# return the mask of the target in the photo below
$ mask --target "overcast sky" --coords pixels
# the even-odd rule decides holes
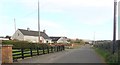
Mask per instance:
[[[113,4],[114,0],[39,0],[40,3],[40,26],[41,31],[45,29],[47,34],[50,36],[65,36],[69,38],[76,38],[87,39],[91,39],[91,41],[94,37],[94,31],[95,33],[95,39],[98,40],[105,40],[103,39],[110,40],[114,37],[112,37],[113,33]],[[27,29],[28,26],[31,30],[38,30],[37,21],[37,2],[38,0],[0,0],[0,36],[4,36],[8,35],[12,36],[14,33],[15,32],[14,27],[14,17],[16,20],[16,24],[18,30],[18,28],[23,29]]]

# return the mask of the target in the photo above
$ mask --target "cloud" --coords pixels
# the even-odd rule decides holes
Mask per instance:
[[[50,28],[48,27],[53,28],[61,28],[62,26],[58,23],[54,21],[46,20],[42,20],[40,21],[42,26],[48,28],[46,27]]]
[[[109,31],[104,31],[106,32],[100,31],[102,32],[96,32],[95,34],[95,38],[98,40],[106,40],[104,39],[108,40],[112,40],[113,38],[113,33]],[[103,36],[104,36],[104,37],[103,38]]]
[[[61,13],[65,11],[61,9],[44,9],[40,8],[40,12],[43,11],[43,12],[54,13]]]
[[[66,32],[66,31],[64,27],[58,23],[54,21],[48,20],[40,20],[40,30],[42,31],[44,29],[48,31],[48,32],[52,34],[49,35],[57,35],[58,34],[59,35],[64,34],[65,36]],[[28,27],[32,30],[38,30],[38,22],[36,18],[24,18],[20,19],[16,19],[16,24],[17,30],[18,28],[21,29],[27,29]],[[1,24],[0,25],[0,30],[1,28],[0,34],[3,36],[9,35],[13,35],[14,31],[14,21],[13,20],[9,21],[11,20],[5,17],[4,18],[0,20]],[[53,33],[50,32],[51,30],[52,32]],[[3,21],[5,22],[2,22]],[[53,34],[54,33],[56,34]]]
[[[13,19],[10,18],[12,17],[4,16],[0,15],[0,19],[1,17],[0,22],[0,36],[12,35],[13,34],[15,30],[14,29],[14,24]]]
[[[85,20],[78,20],[78,21],[88,25],[96,26],[104,24],[110,19],[109,15],[105,16],[104,16],[105,14],[105,12],[109,14],[111,13],[105,11],[111,11],[109,10],[103,11],[104,13],[103,13],[104,15],[102,16],[96,15],[98,16],[94,15],[95,16],[96,17],[92,17],[93,15],[89,15],[88,14],[89,18],[88,16],[89,19],[83,19],[86,17],[83,17],[85,13],[91,11],[90,13],[88,13],[89,14],[92,12],[91,10],[91,6],[92,7],[94,8],[92,10],[95,10],[94,12],[96,12],[96,11],[97,10],[97,12],[98,13],[92,13],[95,14],[101,14],[97,9],[94,9],[95,8],[93,7],[99,8],[111,8],[113,6],[113,2],[115,1],[111,0],[40,0],[40,10],[41,14],[43,12],[48,12],[48,16],[50,12],[51,14],[51,12],[56,14],[56,12],[58,13],[65,13],[66,19],[65,17],[66,21],[68,16],[68,20],[69,18],[70,20],[69,16],[73,17],[72,16],[74,17],[70,19],[73,20],[77,21],[76,20],[76,16]],[[70,30],[66,29],[67,27],[67,25],[66,27],[62,25],[57,21],[48,20],[46,17],[45,20],[40,20],[41,30],[46,29],[49,35],[58,36],[65,36],[76,37],[80,37],[77,35],[81,35],[82,38],[91,38],[90,34],[86,36],[84,36],[88,33],[85,34],[83,31],[83,34],[77,34],[81,32],[81,31]],[[20,6],[21,7],[28,12],[29,9],[29,11],[34,10],[36,10],[37,13],[37,6],[38,0],[18,0],[20,1],[16,0],[0,0],[0,10],[1,8],[0,12],[2,10],[1,7],[1,3],[6,2],[11,4],[12,3],[14,4],[15,2],[16,7]],[[17,19],[17,16],[16,19],[17,28],[20,28],[27,29],[27,27],[30,27],[31,30],[37,30],[38,26],[37,18],[32,18],[28,17],[30,18],[24,17],[26,18]],[[14,29],[13,18],[11,17],[10,18],[5,16],[1,20],[0,18],[0,22],[3,24],[0,24],[0,30],[1,28],[0,35],[2,32],[2,35],[11,34],[15,33],[14,32]],[[83,10],[83,8],[84,8],[86,7],[90,8],[90,10],[86,9],[87,10]],[[19,13],[21,13],[23,12],[21,9]],[[12,16],[12,15],[7,14],[7,16]],[[66,15],[66,11],[67,13],[69,15]],[[76,15],[71,15],[71,14],[75,14]],[[101,9],[99,10],[103,10],[105,9]],[[73,28],[74,29],[75,29],[74,25]],[[103,34],[103,36],[105,35],[107,34]],[[18,17],[20,16],[18,15],[17,15]],[[80,14],[79,14],[77,13],[81,13]],[[59,14],[57,15],[60,16]],[[69,24],[68,26],[69,29]],[[74,31],[76,32],[71,32]],[[17,6],[16,4],[17,2]],[[83,13],[82,15],[81,12],[82,13]],[[20,14],[22,15],[24,14]],[[82,17],[80,17],[81,15]],[[64,19],[63,21],[65,21]],[[67,24],[63,24],[65,25]],[[102,36],[101,34],[100,36]],[[79,9],[81,10],[78,10]]]
[[[86,20],[83,22],[82,23],[89,25],[95,26],[102,25],[110,21],[108,20],[110,19],[104,18],[100,17],[102,18],[98,17],[99,18],[95,17],[97,18],[91,18],[93,19]]]
[[[51,10],[63,10],[76,8],[83,7],[112,7],[113,5],[113,1],[111,0],[112,1],[108,0],[40,0],[40,8],[48,11]]]
[[[0,0],[0,4],[4,5],[7,4],[12,4],[10,5],[14,4],[21,5],[17,7],[19,7],[22,6],[26,8],[27,9],[37,9],[38,4],[38,0]]]
[[[65,7],[78,6],[78,7],[83,6],[99,6],[102,7],[109,6],[113,5],[111,3],[114,1],[110,0],[112,1],[108,0],[40,0],[41,6],[43,5],[44,6],[53,5],[57,5],[53,7],[57,7],[58,6]],[[109,2],[109,3],[108,4],[108,2]]]
[[[37,18],[22,18],[22,20],[20,19],[18,19],[19,24],[18,22],[19,25],[23,25],[26,27],[24,28],[29,27],[33,29],[36,29],[37,31],[38,26],[38,22]],[[48,20],[41,20],[40,18],[40,23],[41,29],[42,29],[46,28],[44,29],[48,28],[46,29],[51,28],[60,28],[62,26],[60,24],[54,21]],[[20,26],[20,28],[22,27],[24,26]],[[25,23],[27,25],[24,25]]]
[[[112,7],[113,5],[113,0],[39,0],[40,4],[40,9],[45,11],[49,11],[54,12],[52,11],[57,12],[61,12],[67,9],[71,9],[75,7],[78,7],[76,8],[81,7]],[[10,1],[6,0],[1,0],[0,3],[6,2],[9,3],[16,3],[20,4],[20,5],[25,7],[27,9],[35,9],[36,10],[38,6],[38,0],[8,0]]]
[[[55,21],[49,20],[40,20],[40,29],[41,31],[45,29],[46,31],[47,29],[47,33],[52,36],[63,36],[67,34],[67,31],[62,25]],[[0,24],[1,22],[0,27],[0,32],[1,36],[12,35],[13,35],[15,31],[14,28],[14,20],[6,16],[1,16],[0,18],[3,18],[1,19],[0,20]],[[38,23],[37,18],[33,18],[27,17],[29,18],[21,18],[23,19],[19,18],[16,18],[16,25],[17,29],[27,29],[28,27],[32,30],[38,30]]]
[[[24,6],[29,9],[37,9],[38,7],[38,0],[19,0],[18,3]]]

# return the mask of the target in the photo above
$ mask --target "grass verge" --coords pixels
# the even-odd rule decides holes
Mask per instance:
[[[97,53],[104,58],[105,62],[109,65],[116,65],[118,62],[118,56],[116,52],[113,56],[110,52],[103,50],[102,50],[98,48],[94,48]]]

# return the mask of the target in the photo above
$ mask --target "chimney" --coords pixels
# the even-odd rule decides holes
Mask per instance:
[[[47,31],[43,30],[44,33]]]
[[[28,31],[30,31],[30,28],[27,28]]]

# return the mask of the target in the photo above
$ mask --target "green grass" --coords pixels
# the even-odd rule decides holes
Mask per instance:
[[[95,48],[95,51],[99,54],[105,59],[109,54],[108,52],[101,50],[97,48]],[[105,61],[107,62],[106,59]]]
[[[110,65],[115,65],[113,64],[117,63],[118,56],[116,52],[113,56],[110,52],[103,50],[102,50],[98,48],[94,48],[96,52],[104,58],[105,62],[109,64]]]

